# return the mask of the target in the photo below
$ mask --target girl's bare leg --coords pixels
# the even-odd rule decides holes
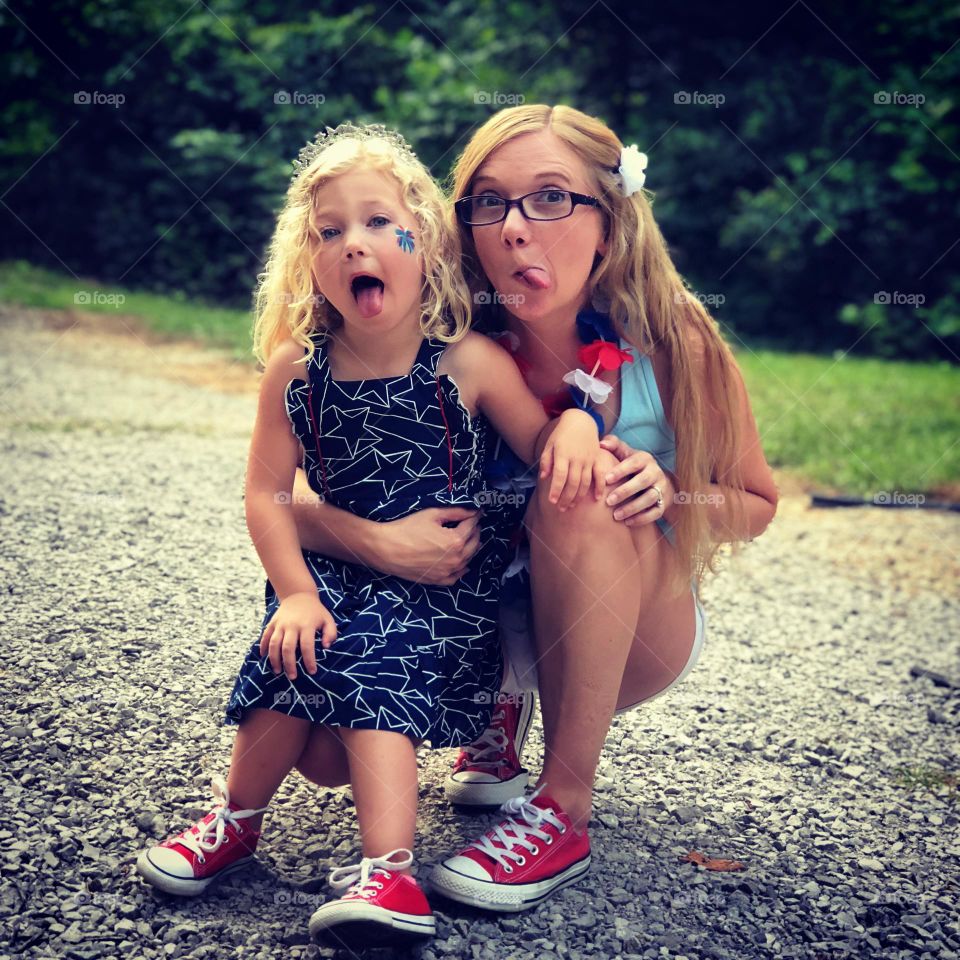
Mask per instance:
[[[292,717],[266,708],[255,708],[248,711],[241,722],[234,742],[227,784],[231,800],[245,808],[258,809],[266,806],[282,782],[294,767],[302,753],[310,733],[311,724],[309,720]],[[260,831],[263,813],[249,817],[249,828]]]
[[[526,524],[530,535],[534,623],[545,742],[545,763],[538,783],[547,783],[547,791],[567,812],[577,829],[584,829],[589,821],[595,771],[615,708],[638,626],[647,619],[652,599],[658,595],[669,546],[653,523],[632,529],[612,519],[612,510],[602,501],[587,498],[563,514],[546,500],[549,477],[533,497]]]
[[[392,850],[400,848],[414,849],[418,794],[418,775],[415,749],[420,743],[403,734],[389,731],[337,727],[338,732],[347,750],[355,805],[362,839],[362,856],[367,857],[381,857]],[[410,867],[397,872],[412,873]]]
[[[348,756],[342,740],[337,732],[338,728],[318,724],[314,724],[302,753],[295,765],[298,770],[305,778],[318,785],[329,788],[344,786],[350,783],[350,774]]]

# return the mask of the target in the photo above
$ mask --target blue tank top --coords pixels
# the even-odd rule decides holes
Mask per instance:
[[[633,364],[624,363],[620,368],[621,376],[621,396],[619,417],[610,431],[634,449],[650,452],[665,471],[675,472],[676,458],[675,434],[667,421],[650,359],[620,338],[620,349],[630,350],[635,357]],[[669,541],[673,542],[672,525],[662,517],[656,521]]]

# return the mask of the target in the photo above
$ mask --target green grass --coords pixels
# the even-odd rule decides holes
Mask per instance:
[[[740,348],[736,352],[749,392],[768,463],[795,472],[822,491],[862,495],[871,498],[883,492],[948,494],[951,486],[955,497],[960,475],[960,372],[948,363],[914,363],[865,358],[840,358]]]
[[[0,262],[0,302],[49,309],[77,309],[89,312],[139,317],[152,332],[163,335],[201,340],[231,350],[236,359],[248,359],[253,363],[251,348],[252,312],[226,308],[189,299],[182,295],[161,295],[135,291],[85,278],[75,279],[65,274],[40,268],[22,261]]]
[[[873,497],[882,492],[921,493],[942,498],[945,490],[957,499],[960,483],[960,380],[957,368],[944,363],[913,363],[849,357],[842,359],[737,346],[736,353],[748,387],[768,462],[818,490]],[[0,263],[0,302],[52,309],[75,309],[136,316],[154,333],[200,340],[230,349],[237,358],[252,361],[250,346],[251,313],[199,303],[181,296],[161,296],[75,279],[21,262]],[[99,293],[102,302],[76,303],[77,293]],[[118,294],[125,298],[119,303],[103,302],[102,298]]]

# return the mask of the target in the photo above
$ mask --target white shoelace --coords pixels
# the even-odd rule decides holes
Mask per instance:
[[[533,806],[532,802],[546,786],[544,782],[529,796],[512,798],[503,804],[499,810],[507,815],[506,821],[499,824],[471,845],[502,865],[507,873],[513,873],[513,867],[508,861],[508,857],[522,867],[527,859],[514,847],[522,847],[535,856],[541,850],[529,837],[535,837],[548,846],[554,842],[552,836],[540,828],[544,822],[554,826],[563,834],[567,829],[552,810]]]
[[[233,810],[229,809],[230,797],[226,782],[222,776],[215,774],[212,778],[212,785],[215,798],[215,815],[213,819],[201,825],[196,825],[179,837],[177,841],[185,846],[195,854],[201,863],[205,862],[204,854],[215,851],[229,839],[225,837],[225,824],[229,823],[237,828],[238,833],[242,834],[243,829],[237,821],[265,811],[268,807],[257,810],[251,809]]]
[[[375,895],[377,891],[383,889],[383,884],[376,877],[381,876],[389,880],[392,876],[391,869],[405,869],[413,864],[413,851],[407,848],[399,848],[380,857],[372,858],[362,858],[360,863],[334,869],[329,876],[330,886],[336,890],[348,889],[346,895],[356,894],[366,899]],[[395,854],[404,854],[403,858],[397,861],[390,860]]]
[[[504,751],[509,741],[503,730],[492,724],[504,721],[504,712],[501,708],[494,714],[490,724],[476,741],[462,748],[467,757],[470,766],[498,768],[508,761],[502,756],[497,759],[487,759],[491,754],[495,755]]]

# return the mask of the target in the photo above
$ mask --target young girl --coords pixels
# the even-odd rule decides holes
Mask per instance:
[[[550,423],[507,352],[480,334],[468,332],[469,299],[459,272],[459,243],[440,190],[400,136],[382,128],[341,125],[301,151],[257,297],[256,351],[266,362],[248,466],[245,505],[248,527],[268,577],[262,633],[246,656],[227,706],[225,723],[240,723],[227,782],[214,777],[215,808],[193,827],[141,854],[136,868],[143,877],[166,892],[190,896],[252,859],[267,802],[293,766],[323,766],[330,785],[351,783],[362,840],[362,861],[331,872],[330,883],[346,895],[317,909],[309,929],[362,943],[435,932],[431,909],[411,873],[418,791],[415,749],[427,739],[433,749],[468,743],[484,731],[500,686],[502,661],[496,625],[499,582],[508,546],[493,524],[480,524],[480,546],[459,581],[451,587],[420,584],[299,549],[290,495],[300,448],[311,486],[328,501],[367,519],[386,522],[425,507],[476,507],[483,490],[481,471],[488,420],[524,461],[533,462],[541,433],[543,473],[553,471],[559,497],[604,487],[592,468],[600,453],[597,425],[577,409]]]

